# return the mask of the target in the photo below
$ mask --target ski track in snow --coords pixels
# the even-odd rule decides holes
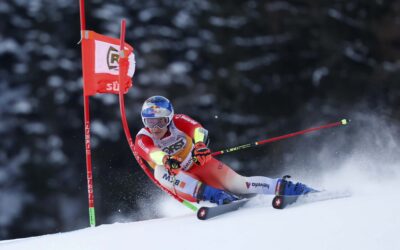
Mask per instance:
[[[394,140],[396,133],[392,133],[387,128],[388,134],[384,136],[371,133],[367,136],[363,134],[353,137],[357,138],[357,148],[340,165],[336,165],[337,159],[331,159],[331,148],[314,153],[314,157],[327,166],[322,175],[313,174],[309,175],[297,171],[296,177],[313,187],[330,191],[343,189],[352,193],[352,197],[308,203],[290,207],[283,210],[276,210],[271,207],[272,196],[257,196],[240,210],[205,221],[198,220],[195,214],[166,195],[153,204],[146,203],[143,207],[153,206],[158,208],[160,214],[165,214],[165,218],[125,223],[117,223],[63,233],[13,240],[0,241],[0,250],[86,250],[137,249],[156,250],[175,249],[191,250],[216,249],[238,250],[247,249],[309,250],[345,250],[349,249],[366,250],[389,250],[400,249],[400,192],[400,173],[397,141]],[[301,169],[292,165],[289,169]],[[381,124],[375,121],[371,124]]]
[[[16,240],[4,241],[0,242],[0,250],[26,250],[30,249],[51,250],[61,250],[82,249],[86,250],[133,249],[247,249],[251,248],[288,250],[299,249],[335,249],[398,249],[400,245],[398,234],[400,227],[400,195],[378,194],[361,194],[346,198],[305,204],[281,210],[275,210],[270,205],[272,197],[257,197],[243,208],[238,211],[223,215],[207,221],[199,221],[194,214],[187,210],[178,216],[166,218],[127,223],[118,223],[68,232]]]

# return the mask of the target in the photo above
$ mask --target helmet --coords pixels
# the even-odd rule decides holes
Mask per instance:
[[[141,114],[142,119],[143,123],[146,127],[151,127],[149,128],[156,127],[163,128],[169,125],[173,119],[174,111],[173,107],[171,103],[167,98],[160,96],[152,96],[145,101],[142,107]],[[167,118],[161,120],[158,118]]]

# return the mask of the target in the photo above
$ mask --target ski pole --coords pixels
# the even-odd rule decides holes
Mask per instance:
[[[350,122],[346,119],[342,119],[341,121],[324,125],[323,126],[315,127],[284,135],[264,140],[254,142],[238,146],[233,147],[218,151],[212,153],[211,155],[213,156],[217,156],[222,154],[234,152],[239,151],[244,149],[256,147],[264,144],[292,137],[299,135],[308,133],[319,130],[335,127],[339,126],[346,125]]]

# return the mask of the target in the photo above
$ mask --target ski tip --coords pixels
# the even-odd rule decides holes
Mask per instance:
[[[284,202],[283,201],[283,197],[281,196],[275,196],[272,202],[272,204],[273,208],[278,209],[283,209]]]
[[[206,220],[207,218],[208,211],[208,207],[203,207],[199,208],[199,209],[197,213],[197,218],[200,220]]]

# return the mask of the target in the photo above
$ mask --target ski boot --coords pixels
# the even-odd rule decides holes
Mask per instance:
[[[317,192],[317,190],[315,190],[299,182],[295,184],[292,182],[288,180],[291,176],[287,175],[286,174],[283,178],[278,180],[276,188],[276,195],[293,196],[303,195],[312,192]]]
[[[278,180],[276,187],[276,195],[272,203],[273,207],[278,209],[282,209],[288,205],[292,204],[292,203],[296,202],[299,196],[308,194],[309,193],[318,192],[318,191],[307,186],[299,182],[295,184],[287,179],[291,178],[290,177],[289,175],[285,175],[283,178]]]
[[[228,204],[234,201],[239,199],[238,197],[225,191],[218,189],[212,187],[203,183],[201,183],[199,188],[198,189],[197,194],[195,194],[195,198],[199,199],[197,200],[210,201],[211,203],[215,203],[218,205]]]

